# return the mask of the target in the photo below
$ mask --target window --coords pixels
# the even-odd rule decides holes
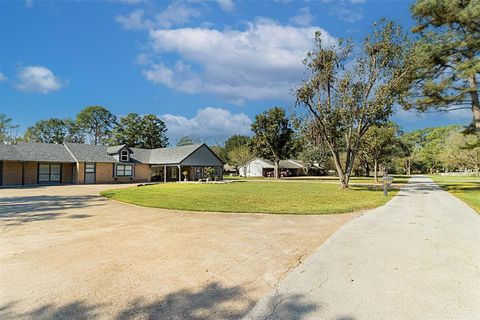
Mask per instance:
[[[95,164],[93,163],[87,163],[85,169],[85,173],[95,173]]]
[[[59,164],[39,164],[38,171],[38,181],[41,182],[60,182],[61,178],[61,165]]]
[[[124,149],[122,151],[121,149],[120,161],[124,162],[129,161],[129,151]]]
[[[116,176],[123,177],[131,177],[133,173],[133,166],[131,165],[117,165],[116,168]]]

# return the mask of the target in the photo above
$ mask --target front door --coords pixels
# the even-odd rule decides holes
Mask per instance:
[[[85,183],[88,184],[94,184],[95,182],[96,171],[96,167],[95,163],[86,163],[85,166]]]

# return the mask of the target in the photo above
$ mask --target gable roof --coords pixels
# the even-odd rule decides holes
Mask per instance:
[[[34,143],[21,143],[14,145],[10,145],[0,144],[0,160],[23,161],[34,161],[38,162],[42,161],[49,162],[57,162],[72,163],[76,162],[72,156],[64,146],[60,144]]]
[[[196,145],[191,145],[176,147],[171,147],[155,149],[151,150],[149,161],[150,164],[176,164],[181,162],[195,151],[200,148],[203,144],[194,144]]]
[[[132,152],[130,157],[131,161],[149,164],[159,164],[163,165],[170,164],[179,164],[203,146],[211,152],[212,152],[217,159],[218,157],[207,145],[203,144],[190,145],[178,147],[172,147],[153,149],[129,148],[125,145],[115,146],[92,145],[73,143],[56,144],[36,143],[21,143],[14,145],[10,145],[0,144],[0,160],[19,161],[50,162],[101,162],[113,163],[120,162],[113,155],[126,146]],[[222,164],[223,162],[219,159]]]
[[[118,154],[118,153],[121,149],[125,148],[131,152],[132,153],[133,153],[132,149],[127,146],[126,144],[121,144],[123,145],[112,146],[108,147],[107,150],[107,154],[111,155],[114,154]]]

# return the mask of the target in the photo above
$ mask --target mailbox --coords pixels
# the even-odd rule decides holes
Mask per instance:
[[[392,182],[393,182],[393,177],[387,176],[386,176],[382,178],[383,184],[383,192],[384,196],[386,196],[388,195],[388,191]]]

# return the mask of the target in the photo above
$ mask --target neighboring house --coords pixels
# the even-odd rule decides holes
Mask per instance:
[[[266,176],[274,172],[275,164],[262,158],[254,158],[242,166],[239,167],[239,175],[246,177],[255,177]],[[308,173],[308,166],[303,162],[299,160],[281,160],[279,164],[279,168],[281,172],[287,172],[294,176],[304,175]]]
[[[21,143],[16,145],[8,145],[0,144],[0,185],[4,186],[13,185],[25,185],[49,183],[66,183],[81,184],[104,183],[141,182],[159,181],[164,182],[184,180],[183,172],[187,172],[187,180],[196,180],[205,178],[205,167],[214,167],[216,177],[222,177],[224,164],[206,144],[191,145],[179,147],[148,149],[132,148],[126,145],[112,146],[104,146],[69,143],[61,144]]]

